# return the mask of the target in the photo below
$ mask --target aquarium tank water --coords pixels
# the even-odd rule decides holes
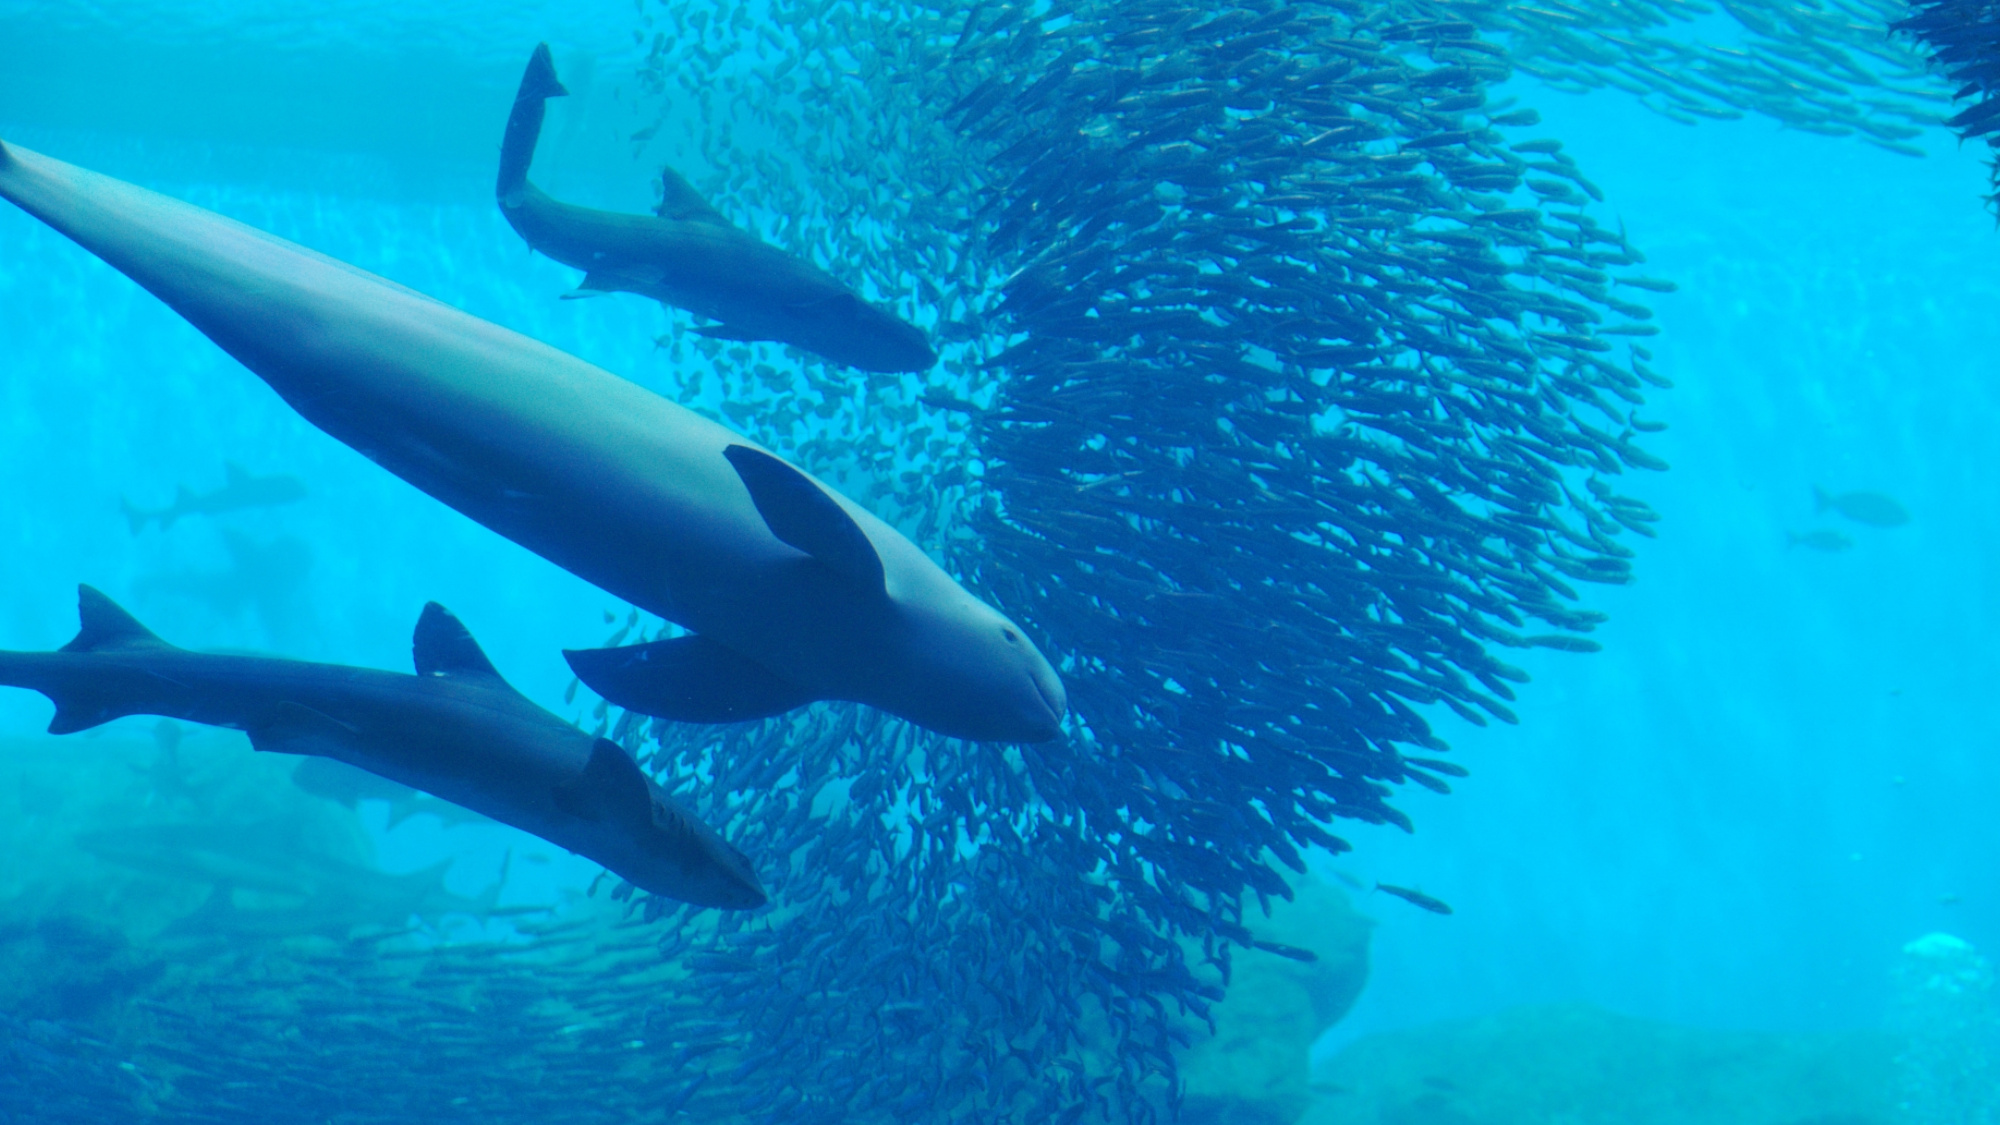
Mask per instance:
[[[0,1123],[1076,1123],[1240,1125],[1973,1125],[2000,1120],[2000,1055],[1991,960],[2000,946],[2000,229],[2000,18],[1964,0],[498,0],[0,3]]]

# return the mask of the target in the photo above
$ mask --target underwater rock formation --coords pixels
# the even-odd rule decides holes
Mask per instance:
[[[1900,1039],[1895,1080],[1899,1125],[1990,1125],[2000,1121],[2000,1012],[1994,1004],[1994,973],[1989,963],[1968,942],[1948,934],[1934,932],[1905,945],[1894,973],[1895,991],[1893,1022]]]
[[[1231,980],[1224,999],[1211,1008],[1215,1029],[1190,1028],[1195,1042],[1178,1053],[1179,1072],[1187,1087],[1181,1120],[1189,1125],[1293,1125],[1312,1102],[1310,1052],[1316,1040],[1348,1012],[1367,982],[1370,921],[1357,913],[1343,891],[1310,877],[1297,883],[1292,902],[1274,902],[1271,916],[1248,921],[1254,936],[1268,947],[1239,951],[1233,960]]]
[[[1627,1125],[1887,1125],[1894,1120],[1890,1096],[1892,1041],[1880,1033],[1792,1034],[1709,1031],[1629,1018],[1582,1004],[1519,1008],[1489,1017],[1370,1036],[1351,1044],[1315,1072],[1318,1100],[1299,1125],[1502,1125],[1530,1120]]]

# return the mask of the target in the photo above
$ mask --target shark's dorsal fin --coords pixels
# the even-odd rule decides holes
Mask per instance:
[[[686,180],[670,167],[664,167],[661,176],[662,196],[655,213],[663,219],[687,222],[704,222],[729,227],[728,221],[705,200]]]
[[[99,590],[87,585],[78,585],[80,628],[78,634],[58,651],[65,652],[95,652],[134,647],[156,646],[170,647]]]
[[[232,460],[225,462],[225,475],[227,483],[234,484],[248,482],[251,478],[252,474],[239,463]]]
[[[629,824],[649,823],[652,815],[653,797],[649,781],[632,756],[616,743],[599,737],[594,741],[588,763],[577,776],[555,787],[551,795],[560,809],[581,819],[595,821],[609,820]]]
[[[865,532],[826,491],[800,471],[771,455],[744,445],[730,445],[724,452],[749,492],[758,511],[776,538],[807,554],[866,593],[879,594],[884,591],[884,568],[879,556]]]
[[[431,602],[424,607],[413,636],[413,655],[416,673],[420,676],[478,675],[501,679],[500,675],[462,623],[439,603]]]

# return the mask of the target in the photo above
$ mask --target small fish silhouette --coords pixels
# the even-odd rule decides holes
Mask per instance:
[[[207,493],[197,493],[185,484],[180,485],[174,503],[164,508],[142,509],[125,500],[120,502],[133,534],[138,534],[150,522],[156,522],[162,531],[167,530],[181,517],[194,514],[210,514],[286,504],[305,498],[306,488],[298,478],[287,474],[256,476],[234,461],[225,463],[226,481],[221,487]]]
[[[1394,885],[1382,884],[1378,882],[1375,889],[1402,899],[1424,910],[1441,915],[1449,915],[1453,913],[1452,907],[1443,901],[1419,891]]]
[[[1832,510],[1851,520],[1865,525],[1883,528],[1897,527],[1908,523],[1912,516],[1901,503],[1886,494],[1866,491],[1855,491],[1834,495],[1815,485],[1814,492],[1816,515]]]
[[[1787,547],[1803,546],[1814,550],[1826,552],[1836,552],[1846,550],[1853,546],[1853,540],[1839,531],[1830,529],[1817,529],[1805,532],[1787,532]]]

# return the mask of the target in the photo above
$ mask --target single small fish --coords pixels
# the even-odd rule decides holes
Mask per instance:
[[[1911,515],[1900,502],[1882,493],[1857,491],[1834,495],[1814,485],[1815,514],[1823,514],[1830,509],[1857,523],[1884,528],[1901,526],[1910,522]]]
[[[167,530],[181,517],[194,514],[216,514],[253,508],[276,506],[298,501],[308,495],[305,486],[298,478],[287,474],[256,476],[235,462],[226,462],[226,481],[221,487],[207,493],[197,493],[186,485],[180,485],[174,503],[164,508],[143,509],[122,498],[120,504],[134,535],[142,531],[149,521],[156,522],[162,531]]]
[[[1808,532],[1787,532],[1787,547],[1802,546],[1825,552],[1836,552],[1848,549],[1854,544],[1848,536],[1838,531],[1829,529],[1816,529]]]
[[[1441,900],[1418,891],[1394,885],[1382,884],[1378,882],[1375,889],[1402,899],[1422,909],[1441,915],[1449,915],[1453,913],[1452,907]]]

